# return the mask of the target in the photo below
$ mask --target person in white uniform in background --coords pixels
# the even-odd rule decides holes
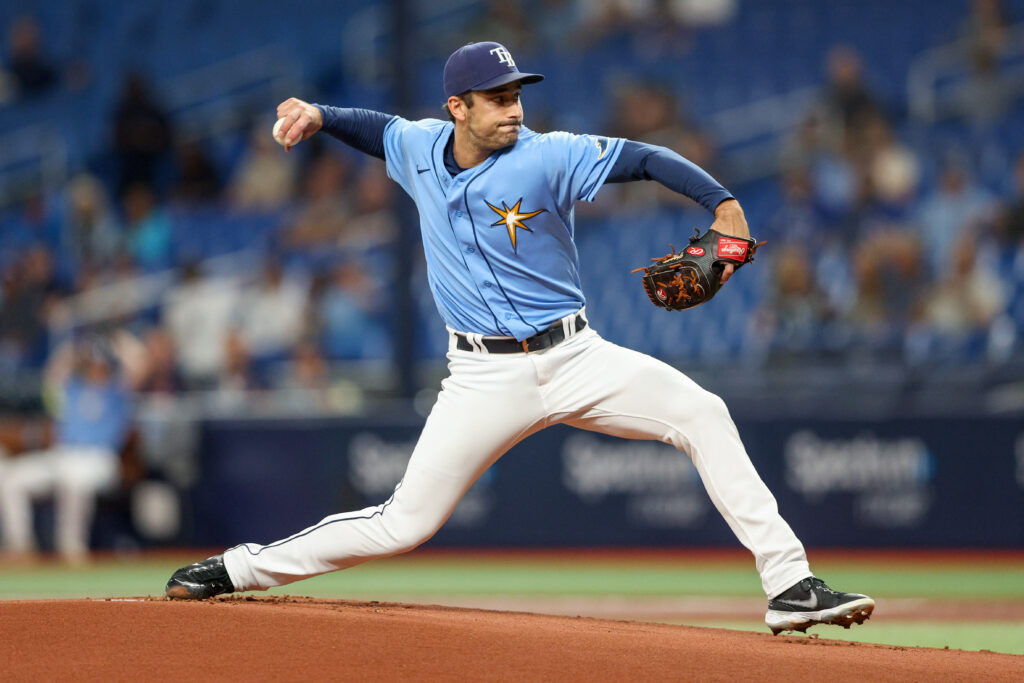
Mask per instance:
[[[24,453],[9,460],[0,479],[0,523],[4,552],[13,557],[29,557],[38,549],[33,530],[33,500],[52,495],[55,505],[55,548],[63,559],[74,562],[84,560],[89,550],[89,538],[97,495],[115,487],[120,479],[120,453],[129,432],[133,415],[131,384],[145,361],[141,345],[126,333],[119,333],[112,342],[100,337],[91,337],[59,347],[48,362],[44,372],[44,392],[54,418],[54,444],[48,449]]]

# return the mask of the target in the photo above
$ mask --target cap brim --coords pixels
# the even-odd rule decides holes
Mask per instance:
[[[480,91],[493,89],[513,82],[519,82],[523,84],[531,84],[544,80],[544,75],[519,72],[510,72],[476,85],[470,89],[473,91]]]

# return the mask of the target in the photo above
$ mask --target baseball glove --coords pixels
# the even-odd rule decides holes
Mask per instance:
[[[652,259],[654,265],[633,269],[633,273],[643,271],[643,286],[652,303],[668,310],[682,310],[702,304],[715,296],[721,285],[720,278],[726,264],[733,264],[736,269],[753,260],[755,252],[765,242],[757,243],[752,239],[727,236],[710,229],[702,235],[695,229],[695,235],[690,238],[690,244],[681,253],[676,253],[674,245],[670,254]]]

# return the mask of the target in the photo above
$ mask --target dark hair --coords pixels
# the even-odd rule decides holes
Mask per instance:
[[[471,97],[472,91],[467,91],[456,96],[457,97],[464,102],[467,108],[471,108],[473,105],[473,97]],[[443,109],[447,115],[449,120],[454,123],[455,119],[450,111],[447,102],[443,105]]]

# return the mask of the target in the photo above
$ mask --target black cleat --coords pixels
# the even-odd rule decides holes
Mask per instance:
[[[170,599],[182,599],[203,600],[220,594],[234,592],[235,589],[225,568],[222,555],[218,555],[179,569],[173,573],[165,588],[166,596]]]
[[[848,628],[854,623],[861,624],[869,618],[875,606],[874,600],[864,594],[841,593],[830,588],[820,579],[812,576],[802,580],[771,600],[764,620],[774,636],[783,631],[795,631],[806,632],[809,627],[818,624],[833,624]]]

